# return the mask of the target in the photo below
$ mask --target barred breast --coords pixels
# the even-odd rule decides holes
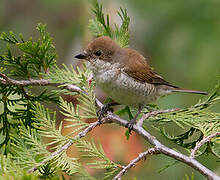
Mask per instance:
[[[121,104],[138,107],[137,106],[139,105],[146,104],[156,100],[160,95],[155,86],[155,85],[144,83],[137,81],[123,72],[123,70],[117,67],[117,63],[114,67],[107,65],[106,67],[106,63],[102,66],[101,67],[99,63],[99,70],[96,70],[98,69],[94,67],[90,68],[93,70],[94,77],[98,86],[111,98],[115,101]],[[107,68],[110,67],[112,68]]]

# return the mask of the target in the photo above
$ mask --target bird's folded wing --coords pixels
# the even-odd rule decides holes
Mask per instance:
[[[137,51],[133,50],[132,51],[130,50],[128,54],[128,57],[124,60],[126,60],[125,66],[123,71],[128,75],[135,79],[135,80],[152,84],[161,85],[166,85],[176,88],[178,87],[172,85],[168,82],[164,80],[161,76],[154,72],[153,71],[151,67],[148,64],[145,58],[140,54],[138,53],[137,55]]]

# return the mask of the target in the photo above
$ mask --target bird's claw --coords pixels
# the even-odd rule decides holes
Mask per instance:
[[[128,129],[128,130],[130,134],[133,129],[133,127],[136,123],[136,119],[133,119],[129,121],[126,125],[126,126]]]
[[[113,108],[111,108],[109,104],[104,104],[102,108],[96,112],[97,116],[98,116],[98,120],[101,121],[101,120],[105,115],[108,111],[109,111],[113,112]]]

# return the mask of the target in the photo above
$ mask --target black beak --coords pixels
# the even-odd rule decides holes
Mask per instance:
[[[77,55],[76,54],[75,58],[80,59],[86,59],[87,55],[86,55],[82,53]]]

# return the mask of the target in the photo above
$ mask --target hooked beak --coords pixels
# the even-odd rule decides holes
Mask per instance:
[[[86,59],[87,57],[88,56],[84,53],[83,53],[76,55],[75,58],[80,59]]]

